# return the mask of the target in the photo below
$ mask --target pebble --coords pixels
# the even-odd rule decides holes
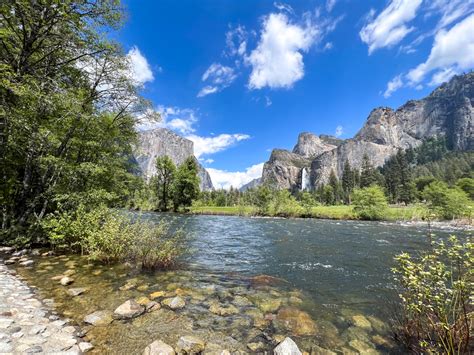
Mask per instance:
[[[64,331],[66,322],[59,319],[53,322],[47,318],[48,311],[43,304],[38,300],[29,287],[16,276],[4,264],[0,264],[0,353],[44,353],[49,354],[67,352],[76,353],[80,352],[79,347],[73,348],[77,342],[75,336]],[[23,252],[17,255],[20,256],[25,254]]]

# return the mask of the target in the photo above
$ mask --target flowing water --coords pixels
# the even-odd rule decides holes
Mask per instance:
[[[240,353],[269,351],[286,336],[290,336],[302,350],[318,354],[328,349],[341,353],[396,353],[402,350],[391,340],[388,320],[395,310],[396,292],[390,269],[393,265],[393,257],[402,251],[415,252],[427,248],[426,229],[422,227],[410,227],[386,223],[347,221],[273,219],[218,216],[179,216],[144,213],[141,218],[157,221],[164,219],[186,232],[190,252],[179,269],[166,272],[142,273],[126,265],[104,266],[89,263],[85,257],[69,256],[38,258],[36,268],[18,268],[19,273],[40,291],[41,296],[54,299],[54,308],[60,313],[70,318],[87,331],[86,338],[95,344],[95,353],[140,354],[150,342],[160,339],[174,346],[181,335],[195,335],[207,342],[208,351],[226,349]],[[116,321],[106,326],[91,327],[84,325],[83,316],[98,310],[112,311],[123,302],[132,298],[149,297],[153,292],[157,302],[179,294],[186,302],[186,307],[175,312],[164,308],[143,315],[130,321]],[[81,296],[72,297],[67,294],[67,288],[50,279],[65,272],[71,274],[75,281],[70,287],[84,287],[88,290]],[[439,237],[449,236],[449,231],[435,231]]]

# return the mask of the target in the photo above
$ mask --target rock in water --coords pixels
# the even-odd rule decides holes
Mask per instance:
[[[275,320],[274,321],[276,326],[282,328],[286,329],[290,331],[295,335],[300,336],[304,336],[315,335],[317,332],[315,323],[307,313],[293,307],[285,307],[280,309]]]
[[[143,354],[144,355],[174,355],[175,353],[174,349],[170,346],[167,344],[159,340],[157,340],[150,344],[144,349]]]
[[[71,296],[76,297],[74,296],[78,296],[85,292],[88,289],[84,288],[71,288],[67,290],[67,293]]]
[[[295,342],[291,339],[292,338],[286,337],[274,350],[274,354],[277,355],[300,355],[302,354]]]
[[[84,322],[95,326],[104,326],[110,324],[113,320],[111,312],[103,310],[101,311],[97,311],[90,314],[84,317]]]
[[[177,296],[173,298],[168,298],[162,301],[162,304],[167,307],[173,310],[181,309],[185,307],[186,303],[185,302],[181,297]]]
[[[179,338],[177,345],[177,349],[178,353],[191,354],[198,354],[204,351],[206,343],[202,340],[196,337],[192,336],[184,336]]]
[[[74,282],[75,281],[71,278],[67,276],[63,277],[60,280],[61,285],[66,286]]]
[[[128,300],[121,305],[115,309],[113,317],[116,319],[131,319],[139,316],[145,312],[145,307],[139,304],[134,300]]]

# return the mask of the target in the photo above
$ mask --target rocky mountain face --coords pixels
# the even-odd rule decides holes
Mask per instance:
[[[374,109],[361,129],[352,139],[342,140],[328,136],[303,133],[299,135],[298,142],[292,152],[278,149],[273,151],[268,162],[264,166],[261,181],[279,188],[301,189],[304,169],[310,173],[310,187],[314,187],[327,183],[332,170],[341,178],[345,159],[349,160],[352,167],[360,169],[363,156],[367,153],[374,166],[381,166],[388,158],[399,150],[417,146],[428,138],[445,136],[451,149],[462,151],[474,150],[474,130],[473,126],[474,110],[474,72],[460,76],[456,76],[435,90],[426,98],[419,100],[411,100],[396,110],[384,107]]]
[[[163,128],[155,128],[157,129],[139,132],[139,142],[134,152],[134,157],[140,167],[140,172],[147,181],[156,173],[155,161],[157,157],[168,156],[171,158],[175,165],[179,166],[189,157],[194,157],[193,142],[178,135],[169,129]],[[200,186],[201,190],[213,190],[212,182],[208,172],[202,167],[196,159],[199,169]]]
[[[250,189],[258,187],[261,183],[261,178],[257,178],[252,180],[246,184],[242,186],[241,186],[239,190],[242,192],[244,192]]]

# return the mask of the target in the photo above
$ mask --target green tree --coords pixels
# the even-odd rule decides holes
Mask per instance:
[[[169,211],[169,204],[173,197],[173,186],[175,178],[176,172],[176,167],[171,158],[166,156],[156,158],[156,181],[155,179],[158,202],[158,206],[159,210],[164,211]]]
[[[332,205],[333,204],[340,204],[344,197],[344,192],[341,183],[337,177],[333,169],[331,171],[329,179],[329,186],[331,186],[333,191],[334,197]]]
[[[471,202],[468,196],[464,191],[457,187],[451,188],[444,182],[436,181],[424,188],[423,196],[428,203],[428,207],[432,213],[443,219],[450,219],[462,217],[468,215],[472,206]]]
[[[354,206],[354,211],[360,218],[372,220],[378,220],[383,218],[388,205],[387,204],[387,200],[382,189],[376,185],[372,185],[372,186],[355,190],[352,197],[352,201]]]
[[[299,197],[301,206],[303,207],[304,211],[307,216],[310,216],[312,208],[316,205],[316,201],[314,200],[313,196],[310,192],[306,191],[303,191],[300,195]]]
[[[176,173],[175,183],[173,188],[174,192],[174,197],[173,201],[174,205],[174,210],[178,211],[180,207],[184,207],[186,209],[192,205],[193,200],[197,199],[200,191],[199,187],[198,166],[195,159],[192,157],[186,159],[184,163],[179,166]]]
[[[355,175],[348,160],[346,159],[344,166],[342,177],[342,187],[344,195],[344,201],[347,205],[351,203],[351,195],[356,185],[355,176]]]
[[[263,215],[268,214],[268,213],[273,196],[272,195],[272,190],[266,185],[261,185],[256,188],[254,196],[255,200],[254,203],[257,207],[258,211],[258,213]]]
[[[0,196],[2,234],[12,238],[25,232],[32,226],[37,225],[45,216],[58,208],[75,209],[82,203],[90,207],[103,203],[112,206],[123,206],[132,194],[136,180],[131,173],[133,169],[130,163],[131,147],[136,137],[132,110],[139,110],[143,102],[137,95],[137,85],[130,78],[128,60],[118,45],[105,39],[105,31],[119,26],[123,15],[119,1],[47,1],[7,0],[0,3],[0,169],[1,173]],[[30,233],[36,237],[39,233]]]
[[[363,188],[376,184],[381,185],[381,176],[379,170],[375,169],[368,155],[364,153],[363,157],[360,175],[360,187]]]

